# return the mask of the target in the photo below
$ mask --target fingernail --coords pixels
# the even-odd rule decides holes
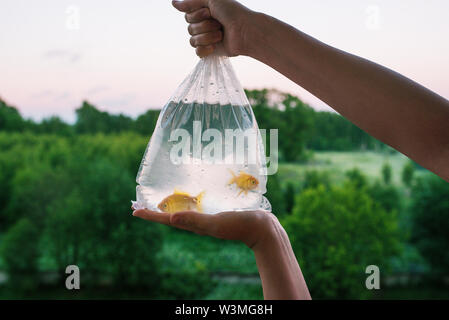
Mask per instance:
[[[131,214],[136,217],[140,217],[140,215],[138,211],[135,211]]]

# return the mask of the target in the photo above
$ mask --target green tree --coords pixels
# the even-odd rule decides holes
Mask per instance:
[[[382,174],[382,177],[385,184],[390,184],[392,180],[392,169],[391,165],[387,162],[385,163],[384,163],[381,170]]]
[[[283,121],[279,124],[280,133],[279,147],[281,148],[283,156],[286,161],[296,161],[305,159],[305,142],[308,131],[311,125],[311,115],[312,109],[306,105],[297,97],[287,94],[282,103],[286,109],[282,113],[282,117]]]
[[[388,270],[389,264],[389,258],[395,255],[399,248],[399,236],[396,215],[386,211],[374,203],[364,189],[356,188],[354,184],[348,183],[344,186],[327,189],[323,186],[313,189],[307,189],[297,197],[293,214],[284,218],[283,223],[288,233],[297,257],[301,262],[301,266],[312,296],[319,299],[326,298],[366,298],[369,293],[364,284],[366,279],[365,268],[369,265],[377,265],[383,270]]]
[[[20,131],[26,128],[26,123],[16,108],[8,106],[4,101],[0,99],[0,131]]]
[[[286,213],[290,214],[292,212],[294,205],[295,198],[297,193],[297,189],[295,185],[291,182],[288,182],[286,186],[285,193],[285,207]]]
[[[3,265],[8,273],[13,274],[31,273],[37,271],[38,245],[38,238],[39,234],[37,229],[27,218],[23,218],[16,223],[5,235],[2,240],[0,248],[0,254],[3,260]]]
[[[272,207],[272,211],[279,216],[286,214],[285,200],[279,180],[278,176],[276,174],[268,177],[266,198],[270,201]]]
[[[399,212],[401,208],[401,197],[399,192],[397,188],[390,184],[383,184],[377,181],[368,188],[368,192],[375,202],[381,205],[385,210],[389,212],[394,211]]]
[[[428,262],[435,273],[446,273],[449,268],[449,252],[447,249],[449,245],[449,184],[442,179],[430,173],[426,176],[417,180],[412,190],[412,194],[413,204],[411,209],[412,217],[412,240],[422,255]]]
[[[356,188],[365,188],[367,185],[367,181],[366,176],[357,168],[355,168],[350,170],[345,173],[347,180],[351,182]]]
[[[148,111],[138,117],[135,122],[135,130],[139,133],[146,136],[151,136],[156,126],[157,121],[159,116],[160,110],[148,110]]]
[[[147,224],[134,218],[130,214],[130,200],[135,197],[135,184],[131,175],[120,167],[107,160],[99,158],[95,160],[78,160],[78,165],[68,170],[72,175],[78,172],[79,180],[72,184],[70,193],[54,202],[47,210],[48,216],[46,221],[45,240],[52,260],[61,268],[68,264],[76,264],[92,277],[99,275],[110,278],[117,286],[135,285],[144,286],[150,286],[154,289],[158,282],[158,275],[157,254],[162,243],[162,234],[159,226],[152,224]]]
[[[302,189],[315,188],[321,185],[322,185],[327,188],[330,187],[331,183],[329,172],[325,171],[312,170],[308,170],[307,172],[306,170],[304,177],[304,181],[302,185]]]
[[[17,222],[14,226],[10,228],[3,238],[0,244],[0,257],[2,258],[4,267],[9,276],[8,285],[13,292],[22,293],[30,291],[34,289],[38,282],[37,273],[37,262],[39,255],[39,235],[38,230],[33,223],[25,217]]]
[[[58,117],[53,116],[47,119],[44,119],[40,124],[36,125],[35,130],[36,131],[40,133],[55,134],[62,136],[69,136],[73,134],[73,127],[63,121]]]
[[[406,187],[411,187],[413,182],[415,170],[415,167],[412,161],[408,161],[404,166],[402,170],[402,181]]]

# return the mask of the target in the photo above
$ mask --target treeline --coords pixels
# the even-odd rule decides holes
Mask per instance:
[[[279,129],[279,146],[281,160],[290,161],[304,160],[306,155],[305,150],[323,150],[344,151],[367,150],[380,150],[384,145],[336,113],[316,111],[296,97],[289,94],[268,90],[253,90],[246,92],[252,106],[260,128],[267,129]],[[135,132],[147,136],[152,134],[161,110],[149,110],[135,119],[122,114],[115,115],[100,111],[88,102],[84,101],[81,107],[76,110],[76,122],[72,125],[66,123],[57,117],[52,117],[37,123],[23,118],[16,108],[9,106],[0,99],[0,131],[15,132],[29,131],[39,133],[64,135],[131,132]],[[276,99],[272,99],[272,95],[276,95]]]

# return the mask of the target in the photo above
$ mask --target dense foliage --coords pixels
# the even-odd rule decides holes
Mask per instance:
[[[424,178],[419,179],[413,188],[412,193],[413,203],[412,207],[413,227],[412,238],[420,252],[428,261],[435,273],[440,274],[446,274],[449,269],[449,252],[447,249],[449,245],[449,184],[436,176],[431,175]]]
[[[300,262],[311,293],[316,297],[335,298],[360,298],[365,297],[371,293],[364,287],[365,269],[367,265],[376,265],[385,271],[388,269],[389,258],[398,254],[399,238],[396,213],[387,211],[373,201],[365,189],[357,187],[349,181],[342,186],[327,188],[323,185],[307,189],[296,198],[296,203],[292,214],[283,220],[284,225],[289,235],[296,254]]]
[[[23,118],[18,111],[0,100],[0,281],[4,272],[8,273],[7,292],[0,282],[0,297],[73,298],[74,294],[61,285],[65,267],[70,264],[77,264],[82,270],[82,286],[89,288],[74,296],[79,298],[126,297],[181,299],[263,298],[253,254],[243,244],[204,237],[138,220],[130,216],[130,202],[135,196],[135,176],[142,156],[159,114],[159,110],[150,110],[136,119],[121,115],[113,115],[103,112],[86,102],[76,111],[77,121],[70,125],[55,116],[37,123]],[[267,90],[247,92],[261,129],[279,128],[281,168],[279,173],[269,177],[266,195],[287,231],[314,298],[365,298],[370,294],[364,287],[365,267],[371,263],[380,266],[384,278],[392,264],[406,266],[399,270],[409,270],[409,258],[397,250],[405,241],[411,224],[414,243],[406,246],[416,246],[432,268],[444,275],[449,267],[445,249],[448,244],[448,183],[426,174],[410,161],[403,168],[390,162],[369,176],[361,169],[343,170],[332,165],[333,157],[323,162],[313,161],[313,151],[328,150],[384,150],[384,146],[335,113],[316,112],[294,96]],[[413,263],[422,263],[421,256],[415,254]],[[302,170],[309,165],[313,170]]]

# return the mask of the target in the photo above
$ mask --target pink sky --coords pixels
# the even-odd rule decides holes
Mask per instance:
[[[103,110],[135,116],[150,108],[161,108],[179,84],[195,65],[198,60],[188,42],[185,22],[181,14],[172,8],[169,0],[95,1],[43,0],[39,1],[15,0],[2,0],[0,4],[0,96],[21,111],[24,116],[38,119],[56,114],[69,121],[74,121],[74,111],[85,98]],[[268,13],[338,48],[360,55],[398,71],[449,99],[449,18],[449,0],[418,1],[414,0],[376,1],[354,0],[299,1],[287,0],[270,1],[266,0],[241,1],[250,8]],[[249,57],[232,58],[234,66],[244,88],[274,88],[295,94],[316,108],[329,110],[328,106],[273,70]]]

